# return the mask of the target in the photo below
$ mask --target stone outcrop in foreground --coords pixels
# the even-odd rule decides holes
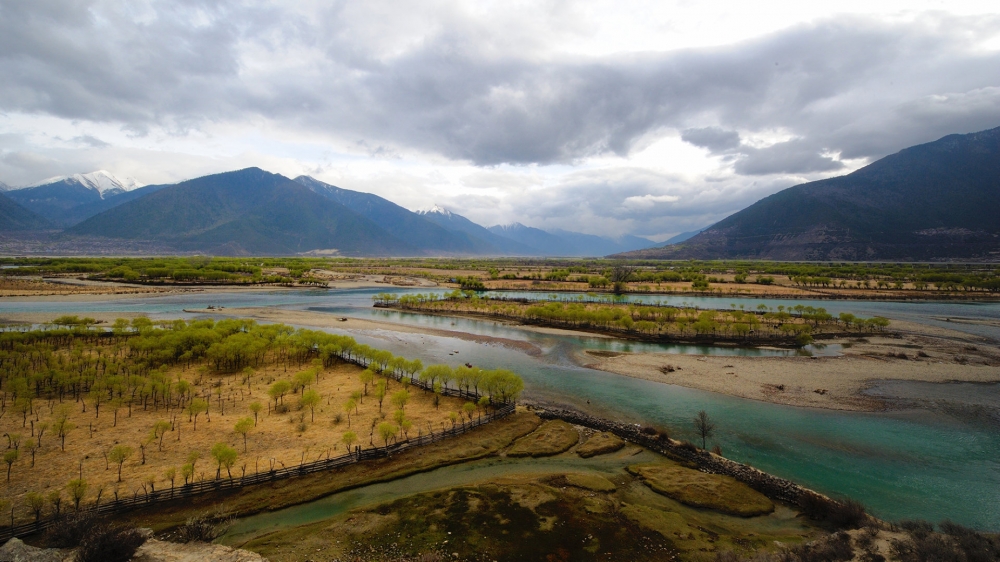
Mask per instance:
[[[138,550],[132,560],[134,562],[268,562],[258,554],[249,551],[231,548],[227,546],[199,542],[187,543],[175,543],[149,538]],[[57,549],[33,547],[16,538],[12,538],[0,548],[0,562],[72,562],[75,558],[75,549]]]

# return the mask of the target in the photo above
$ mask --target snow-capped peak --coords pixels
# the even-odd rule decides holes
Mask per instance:
[[[527,228],[522,224],[518,222],[512,222],[510,223],[498,225],[492,228],[497,228],[505,232],[511,232]]]
[[[446,209],[436,204],[431,207],[427,209],[417,210],[416,213],[421,215],[428,214],[440,214],[446,216],[450,216],[453,214]]]
[[[145,186],[133,178],[120,179],[104,169],[85,174],[75,174],[71,176],[59,176],[47,179],[29,186],[34,187],[60,182],[77,183],[89,189],[97,191],[103,198],[108,195],[112,195],[133,190]]]

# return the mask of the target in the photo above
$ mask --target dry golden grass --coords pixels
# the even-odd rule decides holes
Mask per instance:
[[[297,370],[274,365],[257,370],[248,389],[238,375],[201,374],[197,369],[172,369],[172,375],[221,391],[222,405],[214,392],[209,412],[192,421],[183,411],[133,407],[131,414],[123,407],[115,414],[107,404],[101,406],[99,415],[88,399],[85,413],[81,404],[69,400],[62,406],[71,409],[69,420],[77,427],[68,434],[65,451],[60,449],[59,438],[51,428],[44,433],[32,467],[25,444],[32,434],[31,424],[51,423],[60,406],[57,400],[35,402],[35,415],[29,415],[29,424],[22,428],[22,417],[9,409],[0,419],[0,434],[21,434],[20,458],[12,467],[10,482],[5,484],[1,497],[13,501],[20,519],[33,518],[24,501],[26,493],[62,491],[64,507],[71,505],[66,487],[69,480],[82,476],[89,485],[84,504],[94,503],[98,490],[103,489],[102,501],[143,493],[143,485],[160,490],[171,487],[166,471],[176,469],[175,485],[183,485],[182,469],[192,451],[201,455],[195,464],[195,481],[215,479],[217,466],[210,452],[215,443],[225,442],[240,452],[231,476],[290,466],[344,454],[343,433],[353,431],[363,449],[384,444],[372,423],[392,422],[396,408],[391,402],[392,393],[401,390],[402,384],[390,380],[381,415],[373,387],[351,415],[350,427],[343,407],[353,392],[364,389],[358,376],[363,369],[346,363],[324,370],[313,386],[323,398],[315,410],[315,422],[309,409],[298,405],[299,395],[286,395],[282,401],[290,410],[285,413],[267,412],[273,404],[266,391],[273,380],[290,380]],[[412,422],[411,436],[451,426],[449,412],[460,411],[464,401],[441,396],[439,407],[434,407],[432,394],[411,385],[404,415]],[[255,400],[264,405],[256,426],[248,433],[245,454],[243,437],[233,429],[239,418],[254,417],[248,406]],[[105,453],[120,443],[135,451],[122,467],[122,483],[117,482],[117,465],[105,461]],[[160,449],[156,440],[149,441],[153,426],[158,420],[173,421],[175,429],[166,431]],[[220,475],[227,477],[224,467]]]
[[[126,286],[117,284],[101,285],[96,283],[84,285],[57,283],[37,279],[0,276],[0,297],[39,296],[93,294],[140,294],[165,292],[170,289],[160,287]]]
[[[580,457],[585,458],[611,453],[619,450],[624,447],[625,441],[610,433],[606,432],[600,432],[589,437],[586,442],[579,446],[576,451]]]
[[[507,455],[513,457],[538,457],[555,455],[567,451],[579,441],[579,432],[570,424],[561,420],[552,420],[545,423],[535,432],[520,439],[508,450]]]
[[[587,473],[570,473],[565,476],[567,484],[591,491],[602,492],[612,492],[616,490],[616,485],[602,475]]]
[[[655,491],[686,505],[711,509],[722,513],[744,517],[749,517],[771,513],[776,507],[770,499],[733,478],[728,476],[705,473],[670,462],[629,466],[628,471],[642,477],[645,484]]]
[[[514,415],[494,421],[463,434],[394,455],[362,462],[328,472],[321,472],[231,491],[209,493],[182,500],[168,502],[126,513],[121,518],[160,531],[180,525],[191,516],[213,512],[221,507],[230,515],[245,516],[265,511],[271,511],[309,501],[344,490],[405,477],[413,474],[494,455],[511,444],[515,440],[536,430],[543,422],[535,415],[520,408]]]

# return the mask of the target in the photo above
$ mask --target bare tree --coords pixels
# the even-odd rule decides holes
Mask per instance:
[[[698,414],[694,419],[695,427],[702,439],[703,443],[702,449],[706,448],[707,439],[713,436],[716,427],[715,423],[711,421],[707,413],[703,410],[698,412]]]
[[[617,261],[612,266],[607,277],[614,287],[615,294],[623,293],[628,282],[633,276],[637,268],[633,265],[631,265],[624,261]]]

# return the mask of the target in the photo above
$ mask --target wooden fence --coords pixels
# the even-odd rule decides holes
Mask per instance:
[[[115,514],[141,507],[145,507],[158,503],[215,492],[241,489],[247,487],[339,468],[367,460],[388,457],[410,449],[460,435],[477,427],[512,414],[516,407],[514,401],[500,405],[491,412],[467,422],[455,424],[453,428],[402,440],[385,446],[366,449],[358,448],[353,452],[337,457],[305,463],[298,466],[270,470],[249,475],[196,482],[173,488],[134,495],[130,498],[119,498],[87,508],[89,512],[99,514]],[[55,517],[0,529],[0,544],[12,537],[30,535],[44,530],[58,523],[59,519]],[[471,393],[455,389],[442,389],[442,394],[472,398],[477,398]]]

